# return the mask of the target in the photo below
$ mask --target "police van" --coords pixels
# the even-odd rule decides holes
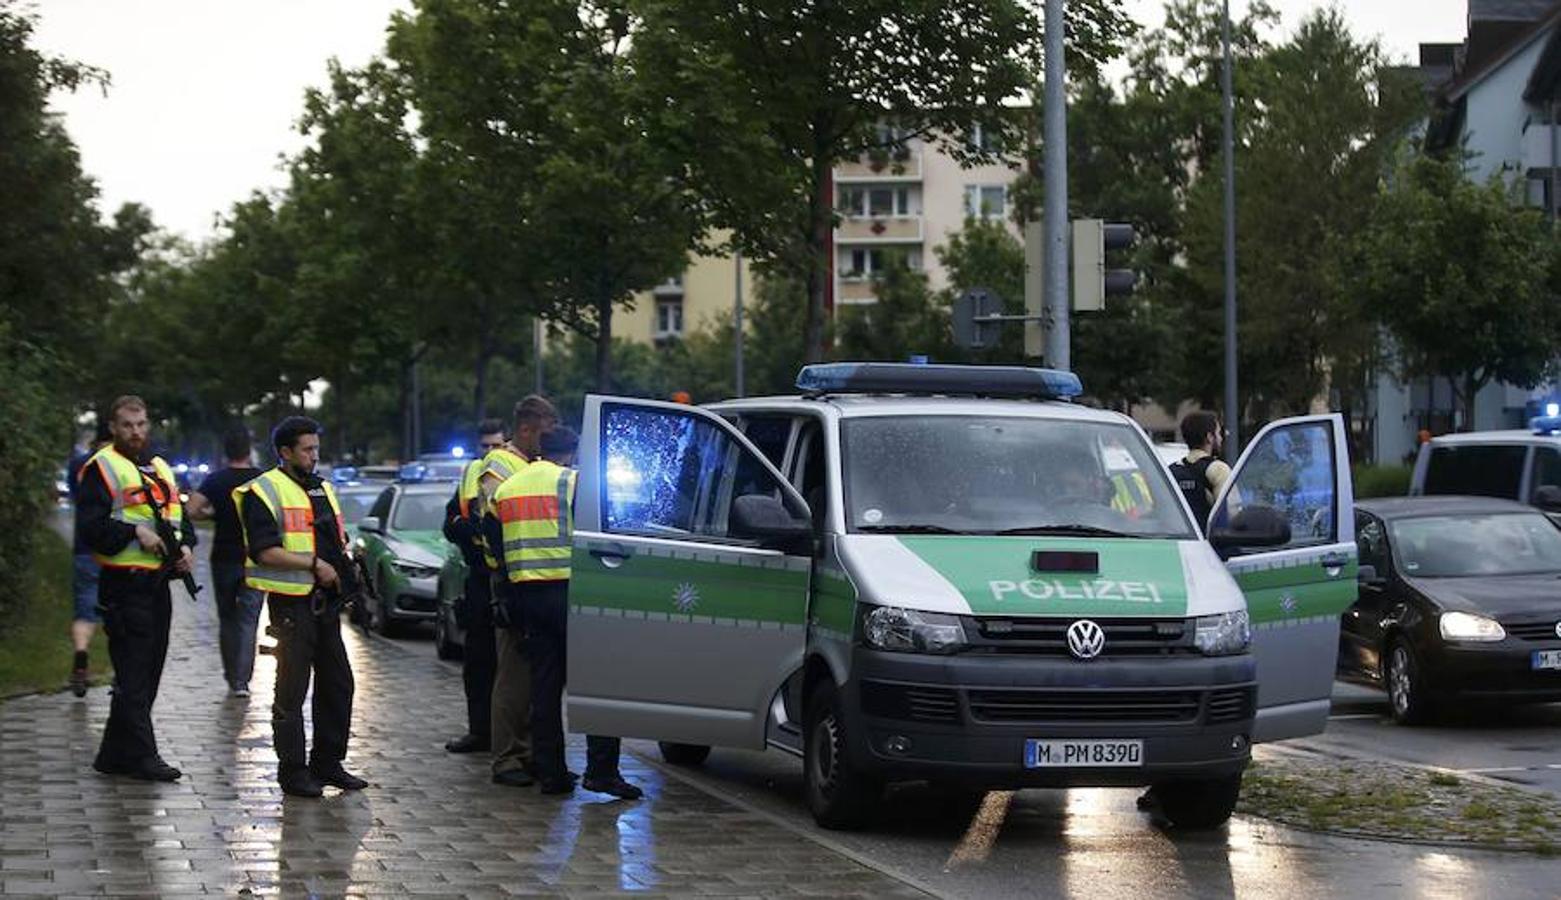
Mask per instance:
[[[777,748],[802,757],[807,805],[824,827],[859,826],[888,782],[920,780],[973,789],[1153,785],[1165,816],[1182,827],[1214,827],[1230,817],[1253,742],[1319,733],[1326,726],[1341,614],[1357,594],[1353,501],[1341,418],[1324,414],[1274,421],[1253,439],[1213,511],[1205,541],[1142,429],[1125,416],[1075,405],[1082,386],[1071,373],[1010,367],[831,364],[803,368],[796,396],[727,401],[703,407],[604,396],[587,397],[581,438],[569,638],[569,720],[573,731],[659,740],[667,762],[697,765],[714,747]]]

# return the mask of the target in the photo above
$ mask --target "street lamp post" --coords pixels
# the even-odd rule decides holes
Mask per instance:
[[[1064,54],[1065,0],[1046,0],[1044,20],[1044,94],[1043,173],[1044,195],[1043,224],[1043,269],[1044,305],[1048,318],[1045,324],[1045,364],[1051,368],[1071,370],[1068,282],[1068,220],[1066,129],[1066,64]]]
[[[745,394],[744,343],[743,261],[741,251],[736,251],[735,258],[734,342],[734,385],[736,398],[743,398]]]
[[[1237,323],[1235,219],[1236,215],[1235,196],[1233,70],[1229,0],[1225,0],[1223,7],[1222,34],[1223,58],[1222,84],[1223,100],[1224,223],[1225,341],[1225,423],[1228,434],[1228,455],[1235,456],[1240,452],[1240,427],[1241,411],[1238,406],[1237,377]]]

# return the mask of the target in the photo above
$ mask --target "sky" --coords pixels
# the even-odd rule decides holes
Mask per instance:
[[[361,65],[381,50],[390,14],[410,7],[410,0],[33,0],[39,21],[34,43],[41,50],[109,70],[112,82],[106,94],[90,88],[73,94],[57,94],[53,103],[81,151],[83,169],[98,181],[105,215],[128,200],[146,204],[162,227],[197,241],[212,236],[218,214],[256,190],[274,189],[285,183],[278,160],[303,146],[294,126],[306,87],[324,84],[327,61],[334,56],[348,66]],[[1356,34],[1377,36],[1392,56],[1412,62],[1419,42],[1462,40],[1467,0],[1336,0]],[[1162,0],[1124,0],[1129,15],[1149,27],[1161,22]],[[1314,0],[1272,0],[1287,30],[1319,4]],[[1233,16],[1246,9],[1248,0],[1231,0]]]

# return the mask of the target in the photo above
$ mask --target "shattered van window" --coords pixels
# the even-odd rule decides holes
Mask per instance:
[[[717,473],[732,450],[730,439],[713,425],[696,417],[672,411],[608,406],[603,423],[603,454],[604,472],[603,515],[607,531],[672,537],[711,533],[713,524],[710,512]]]

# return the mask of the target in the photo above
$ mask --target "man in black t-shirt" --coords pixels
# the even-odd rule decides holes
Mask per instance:
[[[247,574],[249,584],[266,589],[277,664],[275,694],[272,711],[273,742],[279,761],[278,783],[286,795],[318,798],[327,784],[349,791],[365,788],[369,783],[343,768],[349,740],[354,678],[341,635],[340,615],[344,599],[356,591],[355,575],[347,560],[333,490],[314,473],[320,450],[320,425],[312,419],[292,415],[276,425],[272,441],[279,465],[248,482],[240,492],[239,509],[248,557],[255,565]],[[303,708],[313,677],[311,716],[314,736],[312,751],[306,745]]]
[[[251,440],[246,427],[236,426],[224,435],[223,444],[227,466],[207,477],[190,499],[188,508],[191,518],[215,520],[210,562],[219,619],[219,642],[224,677],[231,696],[247,698],[255,661],[259,618],[263,603],[263,593],[244,585],[244,541],[232,492],[258,475],[260,471],[251,465]]]

